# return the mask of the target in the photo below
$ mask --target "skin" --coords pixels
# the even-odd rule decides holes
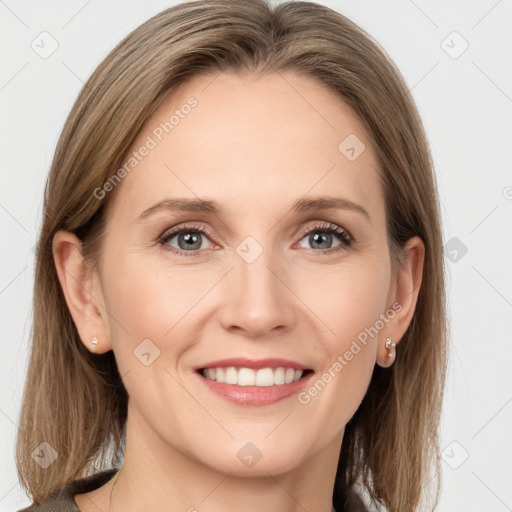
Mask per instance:
[[[74,496],[81,511],[183,510],[217,512],[229,510],[330,512],[336,467],[345,426],[365,396],[375,364],[386,364],[385,339],[389,336],[397,345],[411,321],[422,277],[424,246],[417,236],[408,241],[404,266],[393,275],[386,236],[384,192],[379,180],[377,157],[367,131],[349,106],[316,80],[289,73],[264,75],[223,73],[217,76],[197,76],[171,93],[137,137],[132,150],[140,148],[154,129],[193,95],[199,103],[117,186],[107,212],[108,228],[98,270],[91,270],[80,256],[79,242],[73,234],[61,230],[54,236],[54,258],[65,297],[83,343],[98,354],[113,350],[129,396],[125,460],[119,475],[98,490]],[[240,356],[288,358],[305,364],[319,376],[350,348],[352,341],[396,302],[403,307],[314,398],[302,405],[295,396],[264,407],[241,407],[214,394],[194,375],[194,368],[214,359]],[[223,210],[219,215],[194,212],[159,211],[138,222],[137,216],[154,204],[172,196],[215,200]],[[187,247],[175,237],[163,247],[156,239],[171,227],[205,226],[213,236],[200,236],[203,242],[196,256],[177,255],[166,249]],[[365,208],[369,217],[348,208],[293,212],[293,201],[314,196],[343,197]],[[346,229],[355,239],[349,247],[333,233],[324,255],[309,235],[298,232],[322,221]],[[349,161],[337,148],[349,134],[355,134],[367,147],[355,161]],[[159,348],[161,354],[147,367],[132,352],[147,338]],[[264,251],[250,264],[235,250],[250,235]],[[249,441],[258,448],[262,458],[250,468],[242,463],[236,453]],[[89,342],[94,335],[100,340],[95,348]]]

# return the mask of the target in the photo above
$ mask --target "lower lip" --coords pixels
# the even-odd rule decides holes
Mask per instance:
[[[217,382],[217,381],[205,378],[201,374],[196,372],[198,376],[206,385],[213,392],[236,404],[246,406],[261,406],[273,404],[298,393],[301,389],[305,387],[313,374],[312,372],[295,382],[288,384],[265,386],[242,386]]]

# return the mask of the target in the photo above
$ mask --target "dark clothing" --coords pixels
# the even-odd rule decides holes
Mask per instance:
[[[105,470],[73,482],[61,488],[45,498],[42,502],[38,503],[35,502],[30,506],[17,512],[80,512],[73,498],[74,495],[92,491],[100,487],[105,484],[117,473],[118,468]]]
[[[75,494],[79,494],[92,491],[107,483],[110,479],[114,477],[118,469],[113,467],[113,469],[105,470],[73,482],[61,488],[45,498],[42,502],[38,503],[34,502],[32,505],[16,512],[80,512],[78,507],[73,498]],[[366,508],[355,493],[349,493],[344,509],[337,512],[365,512]]]

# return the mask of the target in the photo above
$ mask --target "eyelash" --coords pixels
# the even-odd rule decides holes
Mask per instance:
[[[327,254],[337,253],[352,245],[355,240],[348,231],[334,224],[326,222],[319,222],[310,227],[301,229],[300,234],[300,240],[311,233],[318,231],[337,235],[342,243],[334,248],[326,249],[309,249],[316,253]],[[210,239],[214,238],[212,233],[204,227],[199,225],[188,225],[165,233],[159,238],[158,243],[165,247],[168,251],[178,255],[189,256],[198,256],[201,251],[184,251],[171,246],[166,246],[167,242],[175,236],[183,233],[198,232]]]

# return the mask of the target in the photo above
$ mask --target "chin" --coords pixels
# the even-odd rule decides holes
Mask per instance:
[[[275,475],[288,472],[300,465],[308,458],[303,441],[304,437],[298,435],[296,440],[290,439],[283,443],[282,436],[272,440],[262,437],[252,436],[248,432],[242,441],[232,441],[223,446],[216,445],[216,449],[212,452],[210,447],[202,451],[200,459],[206,464],[217,471],[239,477],[268,477],[269,473]],[[209,456],[205,458],[207,452]]]

